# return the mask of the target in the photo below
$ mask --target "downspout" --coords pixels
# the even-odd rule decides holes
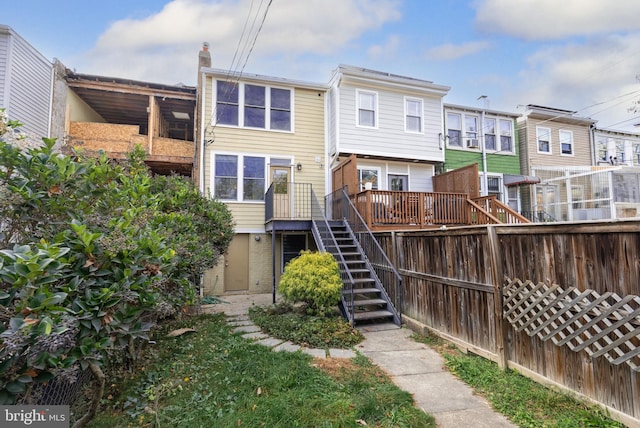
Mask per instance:
[[[478,137],[481,138],[482,144],[481,148],[482,152],[482,157],[483,173],[482,184],[483,192],[481,192],[481,196],[488,196],[488,189],[487,166],[487,159],[485,143],[484,130],[484,124],[485,112],[486,111],[482,110],[480,120],[481,118],[479,130],[483,133]]]
[[[201,88],[202,86],[201,98],[200,103],[201,101],[200,112],[201,110],[200,119],[201,123],[200,124],[200,160],[199,177],[199,181],[200,193],[204,195],[204,181],[205,159],[205,119],[205,110],[206,88],[206,76],[204,72],[202,72],[202,81]]]

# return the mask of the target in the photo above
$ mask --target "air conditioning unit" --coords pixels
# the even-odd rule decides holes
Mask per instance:
[[[466,144],[466,146],[469,148],[477,148],[479,147],[479,143],[478,139],[474,138],[467,138],[466,140],[465,138]]]

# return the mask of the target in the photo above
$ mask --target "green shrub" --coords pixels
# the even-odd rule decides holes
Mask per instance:
[[[287,301],[307,303],[310,313],[322,314],[340,302],[342,283],[337,263],[331,254],[306,251],[302,251],[301,255],[288,263],[279,284],[279,291]]]

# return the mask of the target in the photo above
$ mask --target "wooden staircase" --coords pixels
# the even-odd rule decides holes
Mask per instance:
[[[350,229],[344,221],[330,221],[330,228],[335,240],[344,260],[344,264],[340,268],[347,271],[353,279],[353,288],[349,287],[343,288],[342,305],[341,309],[345,312],[353,314],[353,323],[358,324],[390,321],[400,325],[400,317],[389,300],[382,284],[375,274],[362,250]]]

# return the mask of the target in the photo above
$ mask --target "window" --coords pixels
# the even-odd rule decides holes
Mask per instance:
[[[515,211],[518,212],[520,211],[519,203],[518,190],[518,186],[508,186],[507,189],[508,206]]]
[[[478,134],[478,118],[475,116],[465,116],[465,135],[467,139],[477,140]]]
[[[244,126],[255,128],[265,128],[266,104],[266,88],[261,86],[249,85],[244,85]]]
[[[581,185],[571,185],[572,209],[580,209],[584,208],[584,202],[585,197],[584,192],[584,187]]]
[[[484,123],[484,142],[486,150],[492,150],[492,151],[496,150],[496,119],[492,118],[485,118]]]
[[[449,138],[449,146],[455,146],[460,147],[462,146],[461,135],[461,114],[449,113],[447,115],[447,135]]]
[[[214,156],[213,193],[216,198],[221,200],[242,201],[264,201],[266,175],[266,158],[261,156],[257,156],[222,154],[216,153]]]
[[[243,191],[243,200],[264,200],[265,186],[265,160],[261,157],[244,156]]]
[[[216,96],[216,120],[218,124],[233,125],[238,126],[238,112],[239,108],[238,93],[238,86],[232,82],[218,81],[217,83]]]
[[[250,84],[236,84],[224,81],[218,81],[216,92],[216,124],[272,130],[291,131],[292,127],[291,108],[292,91],[288,89],[274,88]]]
[[[281,272],[284,272],[284,269],[288,262],[295,258],[299,256],[301,251],[306,249],[307,247],[306,235],[302,234],[284,234],[282,237],[282,261]]]
[[[405,130],[408,132],[422,133],[422,100],[412,99],[405,99],[405,113],[406,117],[405,124]]]
[[[377,127],[376,120],[376,111],[377,99],[376,93],[368,92],[357,91],[358,105],[358,126]]]
[[[573,135],[572,131],[560,130],[559,135],[561,150],[561,155],[573,155]]]
[[[393,174],[389,174],[388,178],[389,186],[389,190],[396,191],[408,191],[408,176],[406,175]]]
[[[361,184],[361,189],[364,189],[365,183],[371,183],[371,189],[375,190],[379,189],[378,185],[380,172],[378,168],[368,168],[358,168],[358,174],[359,180]]]
[[[513,130],[513,121],[509,120],[500,119],[499,123],[500,129],[500,151],[506,151],[513,152],[514,149],[512,140]]]
[[[270,129],[284,130],[287,131],[291,130],[291,91],[283,89],[271,88],[270,119]]]
[[[502,200],[502,181],[501,177],[496,177],[489,176],[487,179],[487,196],[495,195],[498,200]]]
[[[537,134],[537,146],[538,152],[542,153],[546,153],[551,154],[551,132],[549,128],[538,127],[536,128]]]
[[[237,199],[237,171],[238,157],[234,155],[215,155],[215,192],[214,194],[216,198],[226,200],[233,200]]]

